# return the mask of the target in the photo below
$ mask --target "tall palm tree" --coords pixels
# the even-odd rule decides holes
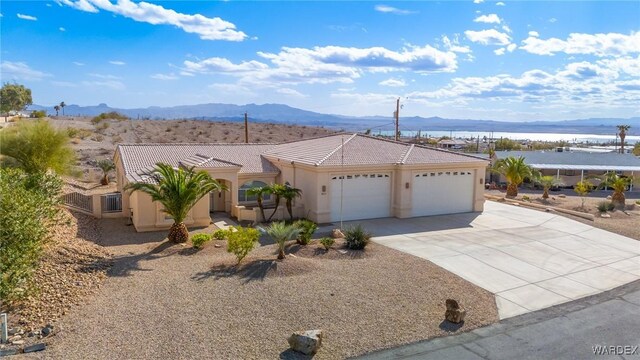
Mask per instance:
[[[64,101],[62,101],[59,106],[60,106],[61,110],[62,108],[63,115],[64,117],[64,107],[66,107],[67,106]]]
[[[265,222],[266,218],[264,211],[264,207],[263,203],[264,195],[270,194],[270,190],[268,186],[264,186],[264,187],[259,186],[257,187],[253,187],[247,190],[248,194],[251,196],[256,196],[257,203],[261,213],[262,219]]]
[[[602,177],[598,188],[611,188],[613,192],[611,200],[614,205],[619,208],[624,208],[626,200],[624,193],[629,185],[633,182],[633,177],[624,177],[620,176],[614,172],[608,172]]]
[[[191,209],[200,199],[212,191],[224,191],[227,187],[215,180],[205,171],[195,171],[193,167],[186,169],[181,168],[175,169],[168,164],[158,163],[152,171],[145,174],[149,177],[148,182],[130,183],[124,189],[132,191],[141,191],[150,195],[153,201],[158,201],[164,206],[163,212],[171,216],[174,222],[170,229],[168,239],[177,243],[187,242],[189,236],[188,229],[183,222]]]
[[[617,125],[617,128],[619,133],[618,134],[620,138],[621,143],[620,148],[620,153],[623,153],[624,155],[624,144],[626,136],[626,133],[630,128],[632,126],[628,125]]]
[[[53,107],[56,112],[56,115],[57,117],[61,108],[59,105],[56,105]]]
[[[265,230],[273,240],[277,243],[278,247],[278,259],[280,260],[285,259],[285,253],[284,249],[287,241],[293,240],[299,236],[300,229],[294,225],[288,225],[284,222],[274,222]]]
[[[544,199],[548,199],[549,197],[549,191],[552,187],[561,185],[561,183],[556,177],[549,175],[545,175],[547,176],[541,176],[536,179],[536,182],[542,186],[543,188],[543,193],[542,198]]]
[[[288,212],[290,216],[291,221],[293,221],[293,217],[292,206],[293,200],[298,197],[301,197],[302,193],[302,190],[292,187],[288,185],[285,185],[285,188],[282,193],[282,197],[286,200],[286,207]]]
[[[525,158],[521,156],[517,158],[511,156],[499,160],[495,163],[492,169],[493,172],[503,175],[506,179],[508,184],[507,189],[507,197],[515,197],[518,193],[518,186],[523,183],[526,178],[535,179],[538,172],[525,163]]]
[[[109,183],[109,172],[113,171],[115,169],[115,165],[111,160],[107,159],[104,159],[97,162],[97,166],[102,170],[103,174],[103,176],[101,180],[101,184],[104,185],[108,185]]]
[[[285,185],[277,184],[272,184],[268,186],[269,192],[275,196],[275,208],[273,212],[267,221],[271,221],[271,220],[277,211],[282,196],[286,190],[286,189]]]

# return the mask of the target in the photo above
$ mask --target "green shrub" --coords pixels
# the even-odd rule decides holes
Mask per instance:
[[[213,234],[213,238],[214,238],[217,240],[223,240],[227,238],[229,231],[221,229],[217,229]]]
[[[40,111],[34,110],[33,110],[30,115],[31,118],[36,118],[40,119],[46,117],[47,114],[46,113],[44,110],[38,110]]]
[[[128,117],[117,112],[113,111],[111,112],[105,113],[101,113],[101,114],[93,118],[92,117],[91,123],[96,124],[106,119],[112,119],[120,121],[126,120],[129,118]]]
[[[234,254],[238,260],[238,265],[242,260],[255,246],[259,239],[260,233],[257,229],[238,226],[227,231],[227,251]]]
[[[39,261],[42,255],[43,245],[49,235],[49,228],[60,219],[59,202],[59,196],[62,186],[61,180],[54,175],[41,173],[27,174],[20,169],[2,168],[0,174],[0,307],[5,308],[13,302],[25,298],[33,289],[32,276],[38,269]]]
[[[529,196],[525,195],[523,197],[522,195],[522,200],[524,201],[531,202],[531,198]]]
[[[319,241],[327,251],[328,251],[335,242],[335,239],[334,239],[330,237],[324,237],[319,240]]]
[[[371,237],[371,234],[365,231],[361,225],[357,225],[346,230],[344,234],[345,234],[345,238],[346,244],[349,249],[357,250],[361,250],[365,248],[368,244]]]
[[[640,205],[640,200],[637,200],[635,203],[635,204]]]
[[[612,203],[614,202],[607,201],[603,201],[598,203],[597,208],[600,213],[604,213],[608,211],[613,211],[615,207],[616,206]]]
[[[196,234],[191,237],[191,241],[194,248],[199,249],[201,249],[204,245],[204,244],[212,239],[211,235],[202,233],[198,234]]]
[[[297,220],[294,224],[300,231],[297,239],[297,243],[301,245],[306,245],[310,243],[311,238],[315,232],[318,228],[317,224],[310,220],[302,219],[304,220]]]

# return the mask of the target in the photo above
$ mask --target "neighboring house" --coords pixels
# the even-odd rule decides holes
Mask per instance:
[[[438,147],[444,149],[463,149],[468,143],[467,141],[458,139],[442,139],[444,140],[439,140],[437,144]]]
[[[515,157],[521,156],[525,158],[525,163],[536,169],[541,171],[543,175],[550,175],[555,176],[566,186],[573,186],[583,179],[588,179],[595,184],[599,182],[588,178],[595,176],[603,175],[607,172],[614,171],[620,175],[631,176],[635,174],[640,175],[640,158],[634,156],[629,154],[623,154],[611,152],[600,152],[564,151],[500,151],[496,152],[496,159],[502,159],[510,156]]]
[[[221,211],[240,220],[260,220],[254,197],[249,196],[246,190],[253,186],[263,186],[273,183],[287,183],[302,190],[302,197],[295,201],[295,215],[321,223],[388,217],[402,218],[483,210],[484,175],[488,162],[478,157],[357,134],[339,134],[280,144],[122,144],[117,147],[115,159],[118,187],[120,191],[130,182],[149,181],[144,174],[160,162],[207,171],[211,176],[225,184],[229,190],[203,198],[192,210],[186,223],[202,227],[210,223],[210,211]],[[158,203],[153,203],[147,194],[123,192],[123,215],[131,217],[138,232],[170,227],[172,219],[166,217]],[[275,218],[284,218],[286,214],[283,200]],[[272,206],[274,200],[269,198],[264,203]]]

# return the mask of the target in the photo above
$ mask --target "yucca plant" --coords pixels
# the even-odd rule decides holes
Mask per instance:
[[[168,164],[158,163],[152,171],[145,174],[149,177],[149,182],[129,183],[124,190],[139,191],[149,194],[154,202],[158,200],[163,206],[163,212],[171,216],[174,222],[170,229],[168,237],[171,241],[178,243],[186,242],[189,237],[188,229],[184,221],[192,207],[203,197],[212,191],[223,191],[227,188],[215,180],[205,171],[195,171],[193,167],[186,169],[181,168],[175,169]]]
[[[298,236],[300,232],[299,228],[293,225],[289,225],[284,222],[273,222],[270,226],[265,229],[268,235],[277,243],[278,247],[278,254],[277,258],[280,260],[285,259],[285,248],[286,242],[294,239]]]

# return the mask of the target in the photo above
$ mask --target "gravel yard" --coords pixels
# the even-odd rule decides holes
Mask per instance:
[[[101,221],[102,245],[115,255],[115,262],[104,285],[85,305],[75,308],[57,324],[46,351],[29,356],[43,358],[75,359],[152,358],[188,359],[197,358],[224,359],[252,359],[301,358],[288,350],[287,338],[293,331],[320,328],[325,332],[324,343],[316,359],[340,359],[383,348],[473,329],[497,321],[497,313],[493,295],[425,260],[372,243],[364,252],[341,253],[334,249],[327,253],[315,243],[303,248],[291,244],[284,262],[275,262],[275,246],[267,244],[255,250],[236,269],[234,256],[227,253],[223,241],[214,241],[195,253],[189,246],[173,245],[165,241],[165,232],[136,233],[120,219]],[[467,310],[466,322],[459,330],[443,324],[445,300],[450,297],[459,300]],[[193,232],[213,231],[210,227]]]

